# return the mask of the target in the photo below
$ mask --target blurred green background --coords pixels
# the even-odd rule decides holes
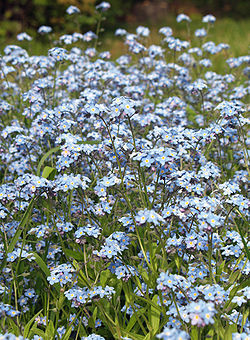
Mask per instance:
[[[250,36],[250,1],[243,0],[126,0],[110,0],[111,8],[105,13],[106,19],[101,25],[105,29],[102,33],[102,44],[99,48],[103,50],[109,49],[115,57],[122,52],[122,47],[119,40],[112,35],[115,29],[119,27],[125,28],[132,33],[138,25],[144,25],[149,27],[152,31],[152,43],[157,43],[158,36],[156,33],[160,26],[172,26],[175,36],[185,38],[186,27],[184,23],[177,24],[175,18],[178,13],[187,13],[192,19],[192,28],[194,29],[202,27],[201,19],[203,15],[211,13],[217,17],[217,21],[215,27],[210,33],[210,39],[217,43],[222,42],[229,43],[232,48],[232,52],[235,56],[248,53]],[[89,30],[95,31],[96,27],[96,21],[95,6],[101,1],[91,0],[0,0],[0,37],[1,51],[6,44],[16,43],[16,35],[21,32],[25,31],[33,37],[37,37],[37,29],[42,25],[50,25],[53,29],[54,37],[58,37],[59,35],[72,33],[76,31],[83,33]],[[34,39],[30,44],[33,54],[41,53],[47,43],[46,40],[41,41]],[[77,19],[72,16],[65,15],[65,11],[70,4],[76,6],[81,10],[81,14]],[[27,41],[22,44],[27,45]]]

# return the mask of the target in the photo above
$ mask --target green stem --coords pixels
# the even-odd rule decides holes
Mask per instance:
[[[124,176],[122,172],[121,166],[117,152],[111,132],[107,124],[104,119],[100,116],[99,115],[100,118],[103,122],[107,129],[113,148],[118,166],[118,170],[121,178],[121,182],[122,192],[124,198],[129,208],[135,227],[136,233],[138,240],[139,244],[148,267],[152,269],[152,267],[149,262],[148,260],[143,246],[141,240],[138,230],[134,215],[133,210],[134,212],[134,210],[126,193],[126,189],[124,183]]]

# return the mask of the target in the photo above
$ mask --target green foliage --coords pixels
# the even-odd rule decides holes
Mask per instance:
[[[42,310],[42,308],[38,313],[34,315],[26,325],[25,325],[23,333],[24,337],[28,337],[30,334],[30,329],[36,318],[41,314]]]
[[[51,149],[46,153],[44,154],[39,163],[37,167],[37,176],[41,175],[40,174],[41,167],[42,167],[46,159],[54,153],[55,153],[60,150],[60,147],[58,146],[56,147]]]

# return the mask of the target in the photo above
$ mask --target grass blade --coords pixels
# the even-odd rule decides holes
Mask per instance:
[[[41,159],[37,167],[37,176],[40,176],[41,167],[42,167],[45,161],[48,157],[54,153],[55,153],[60,150],[60,146],[56,146],[58,147],[55,147],[51,149],[46,153],[44,155]]]

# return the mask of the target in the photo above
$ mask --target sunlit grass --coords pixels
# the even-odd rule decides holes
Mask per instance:
[[[242,19],[238,20],[230,18],[218,18],[214,26],[210,28],[206,41],[213,41],[217,44],[222,42],[230,45],[230,48],[226,54],[220,55],[216,58],[216,70],[220,70],[225,59],[232,56],[237,57],[237,56],[249,54],[250,30],[250,19]],[[187,28],[185,22],[177,23],[174,15],[168,15],[167,17],[159,22],[145,22],[144,25],[150,28],[151,34],[147,43],[148,45],[153,44],[160,44],[160,36],[158,33],[159,28],[165,26],[170,26],[173,30],[173,35],[183,40],[188,39]],[[51,43],[43,36],[43,41],[37,39],[37,32],[28,31],[29,34],[35,38],[30,42],[19,42],[13,37],[4,36],[4,31],[0,31],[0,51],[8,44],[16,44],[21,46],[32,52],[34,54],[47,54],[47,50],[51,47]],[[112,31],[104,31],[101,38],[101,42],[97,49],[102,51],[107,50],[111,51],[112,59],[116,59],[121,55],[127,52],[127,49],[120,37],[116,37]],[[193,14],[191,17],[192,21],[190,25],[191,32],[194,32],[197,28],[206,27],[201,21],[202,16],[198,14]],[[137,25],[131,24],[121,23],[121,28],[125,28],[128,32],[133,33],[135,32]],[[54,39],[57,40],[61,33],[54,33]],[[199,41],[197,38],[197,46],[199,46]],[[67,32],[67,26],[64,31]]]
[[[230,45],[230,49],[229,54],[235,56],[235,57],[249,53],[250,31],[250,19],[245,19],[237,20],[230,18],[222,18],[217,20],[214,26],[210,28],[206,41],[212,40],[217,44],[223,42]],[[153,23],[145,23],[151,30],[151,35],[148,43],[160,44],[160,36],[158,33],[159,28],[165,26],[170,26],[173,30],[175,36],[182,39],[187,39],[188,37],[186,25],[185,23],[177,23],[175,17],[169,15],[164,21]],[[110,33],[106,33],[102,48],[105,49],[109,49],[114,57],[118,57],[122,53],[126,51],[124,48],[120,38],[115,37]],[[205,27],[201,22],[201,16],[196,14],[195,16],[191,16],[192,20],[190,27],[192,32],[196,29],[203,27]],[[135,33],[136,25],[120,25],[129,31],[128,32]]]

